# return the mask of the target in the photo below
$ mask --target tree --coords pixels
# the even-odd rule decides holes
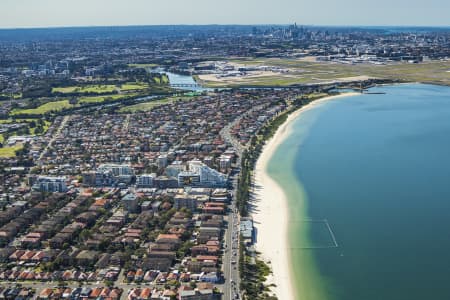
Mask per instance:
[[[69,99],[69,103],[73,105],[77,104],[78,103],[78,99],[76,97],[72,97]]]
[[[114,286],[114,282],[110,280],[106,280],[105,283],[106,287],[111,288],[115,287]]]

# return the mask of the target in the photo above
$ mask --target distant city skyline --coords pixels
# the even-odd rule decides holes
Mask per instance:
[[[84,26],[160,25],[179,24],[286,24],[295,23],[308,25],[355,26],[450,26],[450,0],[430,0],[426,1],[412,0],[379,0],[375,1],[359,0],[318,0],[314,1],[296,0],[280,0],[276,1],[262,0],[230,0],[226,1],[210,0],[173,0],[165,1],[137,0],[2,0],[0,4],[1,15],[0,22],[0,28],[57,27]]]

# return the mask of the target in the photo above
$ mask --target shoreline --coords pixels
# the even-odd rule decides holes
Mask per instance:
[[[294,288],[295,284],[291,253],[289,251],[289,230],[288,226],[289,218],[289,213],[288,200],[283,190],[277,182],[268,174],[267,169],[268,164],[278,147],[285,139],[289,137],[292,130],[292,124],[302,113],[311,109],[322,103],[332,100],[361,94],[360,93],[352,92],[333,96],[328,96],[314,101],[304,106],[290,114],[287,119],[277,130],[274,136],[269,140],[265,144],[262,152],[256,163],[254,171],[254,184],[258,189],[252,191],[252,195],[257,202],[255,212],[251,213],[257,232],[257,236],[255,244],[255,249],[261,253],[261,258],[270,266],[272,273],[268,278],[266,284],[276,284],[270,290],[281,300],[293,300],[297,298],[298,291]]]

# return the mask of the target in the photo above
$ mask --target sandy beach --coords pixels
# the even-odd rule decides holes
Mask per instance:
[[[273,275],[270,276],[267,283],[276,285],[272,290],[279,299],[287,300],[296,299],[296,291],[294,287],[293,273],[291,268],[288,238],[288,219],[289,213],[288,202],[282,188],[267,174],[267,165],[277,148],[290,134],[293,121],[304,112],[324,102],[344,97],[355,95],[359,95],[359,93],[346,93],[340,95],[327,97],[314,101],[291,114],[286,121],[277,131],[273,138],[267,142],[256,164],[255,171],[255,184],[258,188],[254,192],[256,207],[253,217],[257,233],[256,248],[261,254],[262,259],[267,262],[272,269]]]

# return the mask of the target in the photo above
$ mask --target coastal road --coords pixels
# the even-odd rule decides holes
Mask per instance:
[[[231,135],[231,130],[244,116],[249,114],[264,107],[262,104],[249,110],[224,127],[220,133],[225,142],[233,146],[236,151],[238,156],[235,167],[230,177],[232,185],[233,195],[231,205],[231,212],[227,215],[228,225],[225,235],[225,243],[227,246],[225,250],[223,261],[223,269],[225,280],[223,291],[225,300],[237,299],[241,299],[242,295],[240,290],[239,257],[239,249],[240,245],[239,241],[240,225],[240,217],[237,211],[235,195],[237,194],[238,180],[238,174],[240,174],[241,159],[243,151],[247,149],[249,145],[242,145],[235,137]]]
[[[223,268],[225,280],[223,291],[224,293],[224,299],[235,299],[235,295],[239,293],[239,283],[240,283],[238,267],[238,257],[239,253],[238,246],[239,246],[238,239],[238,230],[236,226],[237,220],[237,215],[233,212],[228,215],[228,226],[227,231],[225,237],[225,241],[226,245],[223,262]]]
[[[237,153],[238,157],[236,162],[236,166],[233,170],[232,176],[230,177],[233,191],[232,200],[230,206],[231,210],[227,217],[228,225],[225,234],[225,241],[226,247],[223,259],[223,269],[225,280],[223,289],[224,300],[241,299],[242,294],[239,288],[240,284],[239,263],[239,252],[240,242],[239,244],[240,222],[239,215],[237,211],[235,195],[237,194],[238,180],[238,174],[240,173],[241,159],[243,151],[248,148],[248,145],[243,145],[231,134],[231,130],[237,123],[241,121],[243,117],[251,113],[264,107],[264,105],[260,105],[252,108],[226,125],[220,132],[220,134],[226,143],[231,144]]]
[[[226,247],[224,250],[223,263],[223,273],[225,280],[222,291],[223,291],[223,299],[227,300],[236,299],[236,294],[241,300],[241,293],[239,289],[240,284],[239,263],[239,215],[236,208],[236,200],[235,196],[237,192],[238,175],[240,171],[242,153],[246,147],[242,145],[231,135],[230,131],[244,116],[244,114],[225,126],[220,133],[225,142],[229,143],[236,150],[238,157],[236,161],[236,166],[233,170],[230,178],[232,186],[232,194],[230,206],[230,211],[227,216],[228,225],[225,232],[225,239],[224,239]],[[260,107],[256,107],[246,112],[247,114]]]
[[[224,238],[224,243],[226,246],[224,250],[223,263],[223,272],[225,280],[222,290],[223,292],[223,299],[227,300],[236,299],[236,295],[239,295],[239,299],[242,297],[239,289],[240,281],[240,277],[238,265],[239,259],[239,216],[237,212],[235,195],[237,190],[237,183],[239,168],[235,168],[231,176],[230,177],[233,189],[232,190],[232,200],[230,204],[230,211],[226,218],[228,222]],[[240,156],[235,164],[240,165]]]

